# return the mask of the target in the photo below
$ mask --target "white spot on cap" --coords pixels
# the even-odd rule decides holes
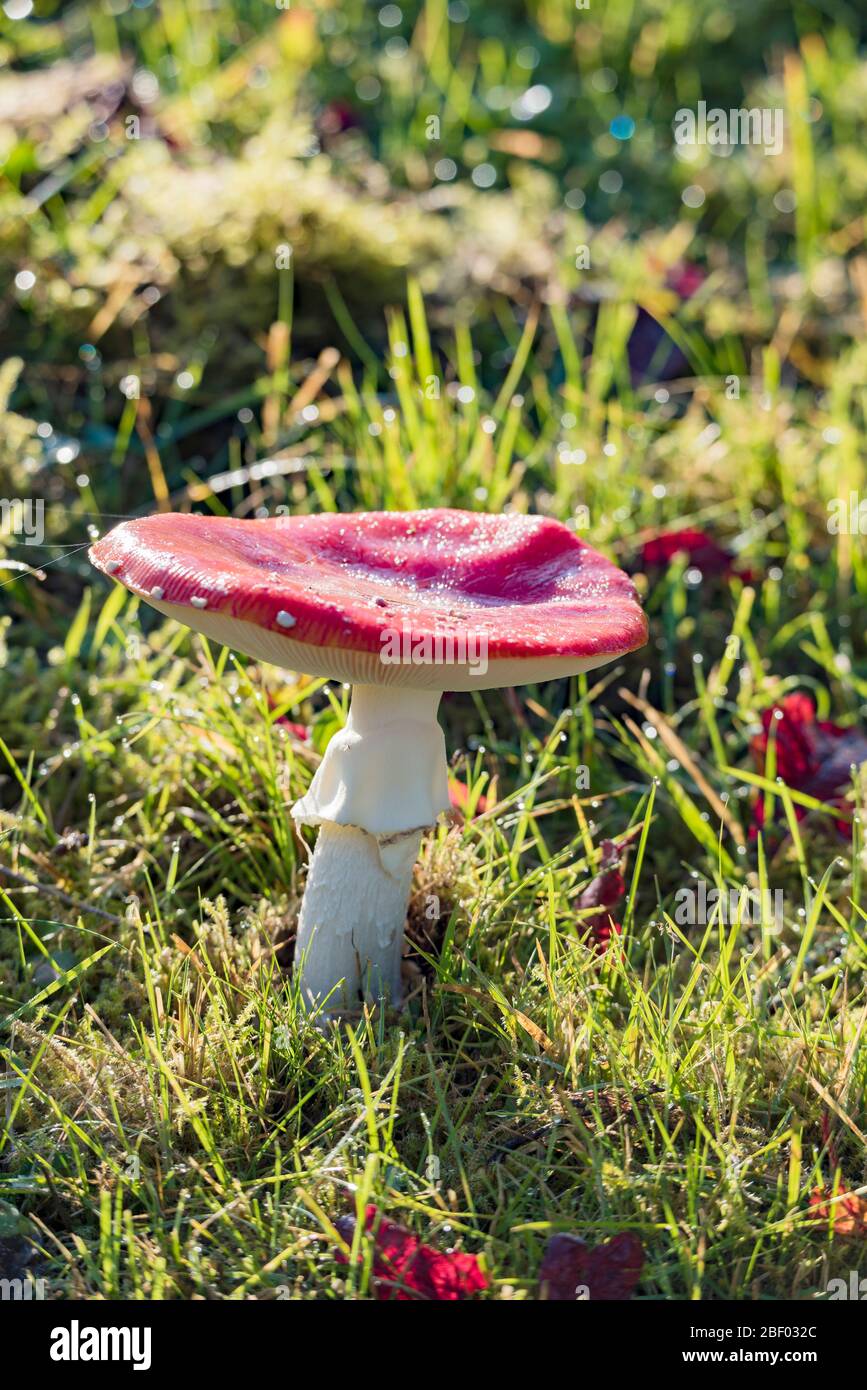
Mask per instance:
[[[163,598],[164,591],[162,587],[158,586],[154,586],[151,590],[151,597],[157,600],[159,600]]]
[[[207,598],[198,596],[193,596],[190,600],[191,605],[197,608],[202,609],[206,608],[207,604]]]
[[[276,616],[276,621],[278,625],[284,628],[293,628],[296,624],[297,620],[292,614],[285,610],[279,610]]]
[[[116,573],[120,568],[120,560],[112,560],[107,562],[105,567],[107,573],[112,574]]]

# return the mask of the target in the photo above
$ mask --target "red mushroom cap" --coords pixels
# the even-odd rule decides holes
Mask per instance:
[[[448,509],[332,514],[247,520],[188,514],[160,514],[120,524],[91,548],[92,563],[162,611],[236,649],[291,669],[373,684],[399,684],[428,689],[467,689],[528,682],[589,669],[644,644],[648,626],[629,577],[557,521],[537,516],[484,514]],[[405,654],[428,641],[434,658],[387,663],[383,658],[384,644],[397,634]],[[463,641],[485,651],[485,673],[454,657]]]

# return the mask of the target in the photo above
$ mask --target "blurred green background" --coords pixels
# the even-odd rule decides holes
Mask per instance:
[[[567,374],[562,329],[585,354],[602,318],[609,376],[616,376],[633,305],[672,326],[690,374],[712,378],[753,370],[753,353],[771,340],[784,305],[796,305],[797,327],[784,334],[784,372],[822,387],[822,362],[852,336],[858,289],[845,267],[861,240],[860,218],[867,186],[867,73],[857,54],[863,15],[850,5],[612,3],[579,9],[563,0],[489,7],[474,3],[291,5],[204,3],[53,5],[10,0],[0,18],[0,155],[0,271],[8,288],[0,328],[4,356],[25,361],[12,396],[13,408],[74,442],[36,444],[60,500],[71,505],[79,466],[65,458],[83,448],[99,473],[98,510],[119,514],[153,501],[142,462],[151,432],[169,488],[302,435],[319,450],[335,441],[300,428],[287,406],[321,348],[334,345],[380,394],[388,387],[385,309],[405,301],[408,274],[418,283],[453,377],[460,373],[451,330],[471,331],[481,381],[494,391],[513,359],[519,330],[531,305],[544,307],[535,350],[552,387]],[[784,155],[770,159],[758,148],[676,150],[671,134],[675,112],[699,102],[783,108],[788,132]],[[646,352],[641,371],[619,381],[620,395],[655,375]],[[144,405],[130,406],[122,388],[137,376]],[[545,428],[543,399],[529,403],[534,426]],[[576,251],[592,243],[588,266]],[[261,406],[273,397],[263,432]],[[595,385],[604,401],[612,381]]]

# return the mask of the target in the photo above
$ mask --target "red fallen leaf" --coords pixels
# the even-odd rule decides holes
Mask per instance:
[[[666,278],[667,286],[673,290],[683,300],[687,300],[693,296],[703,284],[706,278],[704,271],[695,264],[687,262],[680,262],[671,269]]]
[[[411,1300],[417,1298],[438,1301],[455,1301],[464,1299],[488,1288],[488,1282],[475,1256],[461,1252],[441,1252],[425,1244],[404,1227],[379,1214],[375,1205],[366,1207],[365,1229],[372,1234],[375,1247],[372,1275],[374,1296],[379,1300]],[[347,1244],[351,1244],[356,1224],[354,1216],[339,1218],[335,1224]],[[339,1251],[336,1256],[339,1263],[348,1263],[348,1257]]]
[[[303,742],[309,742],[310,738],[310,731],[309,727],[299,722],[293,722],[284,715],[278,718],[275,722],[284,728],[297,740]],[[269,692],[267,696],[269,708],[272,709],[276,708],[278,703]]]
[[[850,767],[867,762],[867,737],[861,730],[815,719],[815,705],[808,695],[796,691],[762,713],[763,732],[752,741],[752,751],[759,771],[764,772],[771,729],[775,729],[777,774],[787,786],[827,803],[843,805],[843,795],[850,782]],[[760,793],[754,811],[755,826],[760,830],[764,824],[764,798]],[[807,814],[807,808],[796,806],[794,810],[799,821]],[[843,833],[848,833],[847,823],[841,820],[839,827]]]
[[[555,1235],[548,1240],[539,1271],[540,1295],[549,1301],[575,1301],[580,1290],[583,1297],[591,1300],[624,1301],[631,1297],[639,1280],[644,1261],[643,1247],[638,1237],[632,1233],[626,1232],[617,1235],[603,1245],[591,1247],[578,1237],[568,1234]]]
[[[332,100],[321,110],[316,119],[316,132],[320,139],[324,140],[341,135],[348,131],[362,128],[362,120],[354,108],[347,102],[340,100]]]
[[[576,906],[579,911],[588,912],[577,923],[578,934],[587,944],[601,953],[606,950],[612,936],[621,933],[621,926],[612,916],[609,910],[621,900],[625,893],[625,883],[621,870],[621,852],[611,840],[604,840],[601,847],[601,871],[579,895]]]
[[[644,569],[667,568],[675,556],[682,553],[687,555],[692,566],[707,575],[727,575],[733,572],[735,556],[705,531],[695,528],[686,528],[663,533],[644,543],[641,552],[641,564]]]
[[[836,1194],[836,1200],[832,1200],[835,1194],[825,1187],[817,1187],[811,1195],[809,1205],[811,1218],[830,1226],[835,1235],[867,1237],[867,1198],[851,1192]]]
[[[449,778],[449,798],[451,805],[456,811],[463,812],[467,809],[470,793],[466,784],[454,778]],[[475,814],[483,814],[488,808],[488,799],[483,795],[478,797],[475,806]]]
[[[308,727],[300,723],[290,721],[286,718],[282,718],[277,721],[297,740],[303,742],[308,742],[310,738],[310,731]]]

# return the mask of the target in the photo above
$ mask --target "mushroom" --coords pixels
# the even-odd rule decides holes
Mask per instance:
[[[294,516],[249,520],[186,514],[160,514],[121,523],[89,550],[93,564],[164,614],[225,645],[281,667],[351,683],[352,695],[346,726],[332,738],[306,794],[290,809],[297,825],[319,827],[299,919],[295,961],[304,1000],[311,1007],[353,1006],[363,996],[400,1002],[403,932],[414,864],[422,835],[449,806],[445,744],[436,712],[442,693],[518,685],[585,672],[644,644],[648,626],[629,577],[561,524],[546,517],[437,510]]]

